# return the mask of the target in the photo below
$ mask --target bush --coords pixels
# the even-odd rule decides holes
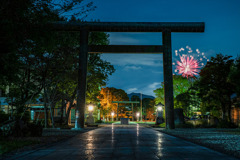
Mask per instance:
[[[37,137],[43,136],[42,135],[43,127],[40,123],[34,124],[36,123],[29,123],[28,125],[28,129],[30,136]]]
[[[96,120],[95,123],[103,123],[103,121],[101,120]]]
[[[197,128],[210,128],[215,126],[209,124],[208,121],[209,120],[197,120],[200,122],[196,125],[194,126]]]
[[[29,111],[25,111],[23,115],[21,114],[23,113],[20,113],[16,115],[15,114],[15,118],[16,120],[20,120],[21,116],[22,117],[21,121],[22,120],[26,123],[30,121],[31,117],[30,116],[30,112]]]
[[[238,128],[236,127],[238,126],[233,123],[227,120],[220,120],[217,126],[217,128]]]
[[[176,128],[194,128],[194,125],[192,123],[186,122],[182,124],[178,124],[177,123]]]
[[[160,123],[159,127],[164,128],[165,128],[166,125],[165,122],[161,124]]]
[[[6,114],[5,112],[1,111],[0,112],[0,124],[4,123],[4,122],[9,120],[10,114]]]

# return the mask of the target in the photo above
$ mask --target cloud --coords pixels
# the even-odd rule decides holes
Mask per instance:
[[[138,66],[125,66],[124,69],[127,70],[139,70],[143,68],[139,66]]]
[[[102,58],[107,61],[114,65],[125,66],[133,65],[138,66],[142,65],[145,66],[152,66],[154,67],[163,66],[162,54],[102,54]]]
[[[161,83],[159,82],[155,82],[153,83],[149,85],[148,84],[148,88],[154,89],[158,88],[159,85],[159,88]]]
[[[129,93],[139,90],[136,88],[130,88],[126,91]]]
[[[127,32],[111,32],[109,33],[110,37],[110,44],[124,45],[158,45],[162,44],[161,38],[158,37],[161,37],[161,33],[149,33],[143,32],[145,33],[133,32],[135,33]]]
[[[125,43],[132,44],[138,44],[140,41],[137,39],[130,37],[119,35],[111,34],[110,43],[111,44],[127,44]]]

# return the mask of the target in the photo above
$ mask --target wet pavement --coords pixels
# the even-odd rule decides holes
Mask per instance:
[[[235,158],[229,156],[209,149],[192,143],[184,140],[161,133],[150,128],[142,127],[138,125],[108,125],[108,126],[77,135],[69,140],[64,142],[58,143],[54,146],[43,148],[12,157],[12,159],[35,160],[39,159],[50,160],[70,159],[73,160],[77,159],[82,160],[95,159],[106,160],[110,159],[117,160],[132,160],[130,159],[153,160],[157,159],[166,160],[207,160],[205,159],[214,160],[234,160]]]

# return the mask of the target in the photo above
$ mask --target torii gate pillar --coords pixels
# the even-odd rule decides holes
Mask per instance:
[[[89,34],[88,30],[84,29],[83,28],[80,32],[80,50],[78,60],[79,65],[78,68],[78,80],[77,93],[77,97],[76,116],[76,120],[75,129],[79,129],[84,128],[84,122],[85,116],[84,118],[85,110],[86,94],[85,96],[87,85],[86,81],[87,77],[87,71],[88,53],[88,34]]]
[[[163,64],[164,74],[164,92],[165,106],[166,128],[173,129],[175,128],[174,121],[174,113],[173,94],[173,86],[172,67],[172,57],[171,38],[171,31],[167,29],[162,32],[163,54],[163,60],[164,66]]]

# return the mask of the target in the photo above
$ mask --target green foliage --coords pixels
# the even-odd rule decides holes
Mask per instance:
[[[178,124],[174,127],[179,128],[194,128],[194,125],[192,123],[186,122],[182,124]]]
[[[211,61],[207,63],[205,67],[201,70],[198,85],[200,93],[199,95],[201,96],[203,102],[208,103],[214,102],[211,104],[220,104],[219,106],[221,107],[223,118],[224,120],[227,116],[227,112],[229,112],[231,107],[231,100],[230,96],[234,93],[232,84],[228,82],[227,78],[230,71],[230,69],[233,63],[233,61],[230,56],[225,56],[221,54],[217,54],[216,57],[211,57]],[[215,105],[216,108],[219,105]],[[230,119],[230,116],[228,116],[228,119]]]
[[[0,124],[4,123],[4,122],[9,120],[10,114],[6,114],[5,112],[1,111],[0,112]]]
[[[0,138],[0,155],[4,154],[22,147],[34,144],[39,143],[38,141],[27,140],[23,140],[19,139],[18,140],[12,139],[6,139]]]
[[[30,135],[30,136],[35,137],[41,137],[42,136],[43,126],[41,123],[36,123],[38,124],[34,123],[29,123],[28,126],[28,131]]]
[[[180,75],[173,75],[173,86],[174,98],[178,95],[187,91],[191,84],[188,80],[188,79],[183,77]],[[161,83],[161,87],[155,90],[154,91],[154,92],[156,96],[156,104],[160,103],[160,101],[163,105],[164,103],[164,83]]]
[[[195,120],[199,122],[193,127],[198,128],[208,128],[217,127],[213,125],[212,127],[208,122],[208,120],[202,119],[200,120]]]
[[[234,62],[232,66],[231,67],[230,72],[228,76],[228,80],[234,87],[235,94],[236,92],[239,97],[240,95],[240,57],[237,57]]]
[[[88,13],[96,8],[92,2],[83,2],[83,0],[64,0],[60,1],[44,0],[12,0],[10,1],[2,0],[0,14],[2,24],[0,42],[5,47],[1,50],[0,69],[0,84],[4,86],[8,86],[12,89],[7,96],[10,104],[17,107],[17,115],[23,113],[29,101],[33,102],[37,97],[42,96],[45,104],[49,104],[52,107],[59,105],[59,101],[66,100],[73,106],[76,97],[76,93],[78,74],[79,45],[79,33],[59,32],[53,32],[49,30],[48,23],[59,21],[82,22]],[[95,98],[99,95],[99,86],[105,86],[109,76],[115,71],[112,65],[108,62],[102,60],[100,54],[90,54],[88,58],[87,88],[86,99],[87,103],[97,103],[99,99]],[[109,35],[105,33],[94,32],[90,32],[89,37],[89,45],[106,45],[110,42],[108,39]],[[76,10],[76,5],[79,8]]]
[[[227,120],[220,120],[218,124],[217,123],[217,128],[238,128],[236,127],[238,126],[233,123]]]
[[[164,128],[165,128],[166,125],[165,122],[161,124],[160,123],[159,127]]]
[[[99,120],[95,121],[95,123],[103,123],[103,121],[102,120]]]

